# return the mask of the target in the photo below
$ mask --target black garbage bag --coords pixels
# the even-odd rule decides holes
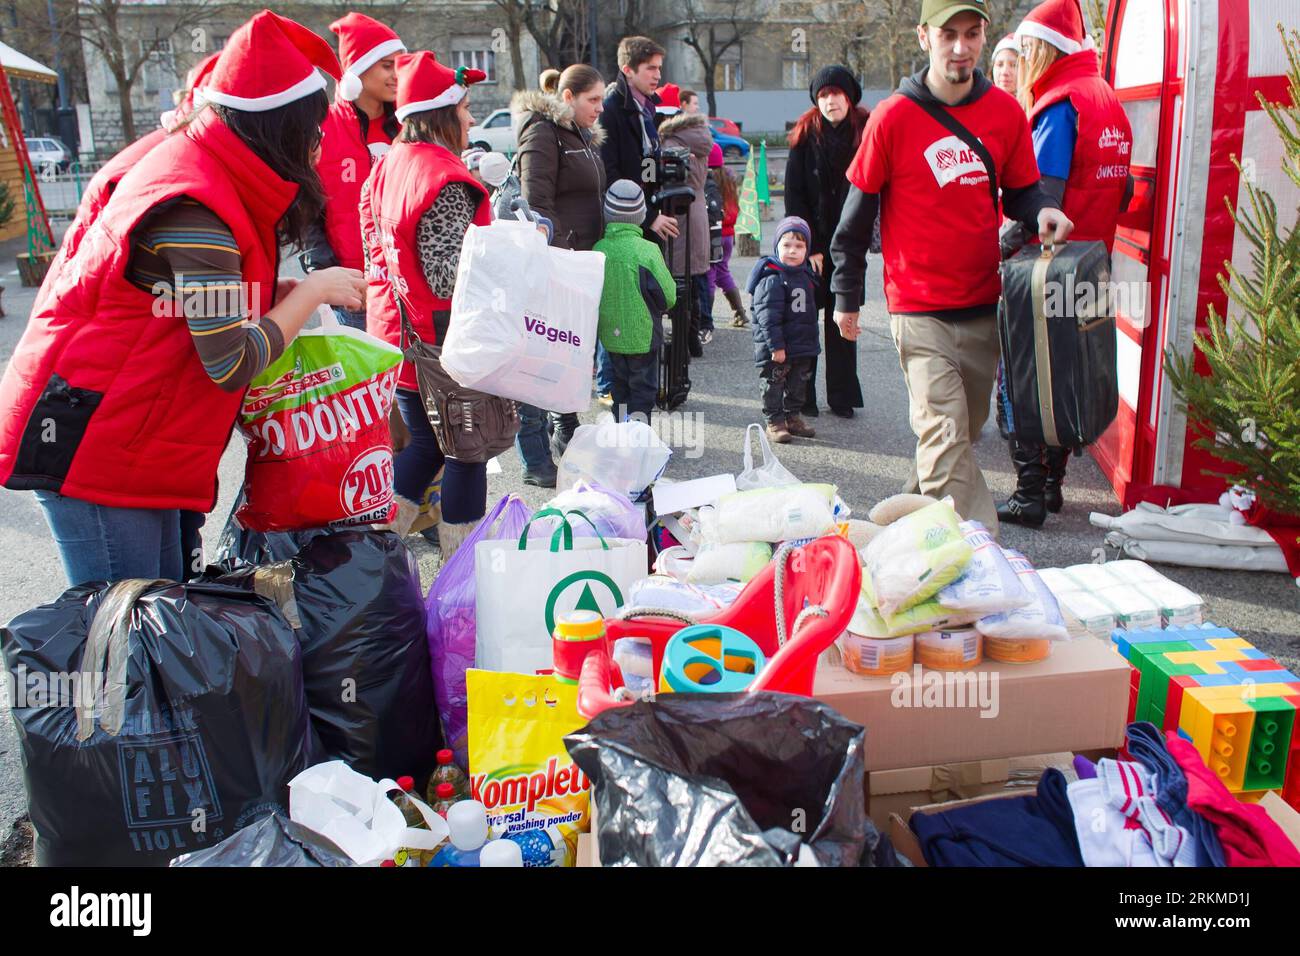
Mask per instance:
[[[312,763],[299,641],[275,604],[246,590],[214,584],[129,580],[110,585],[99,583],[71,588],[56,601],[21,614],[0,631],[0,642],[13,693],[11,712],[17,728],[38,865],[77,866],[165,865],[179,853],[210,847],[261,816],[287,807],[289,781]]]
[[[360,773],[378,779],[412,775],[421,784],[433,770],[442,739],[435,701],[418,564],[397,535],[390,532],[353,529],[332,532],[312,538],[291,560],[257,568],[241,568],[216,580],[253,588],[277,601],[297,631],[303,651],[304,681],[314,729],[324,750],[323,760],[340,759]]]
[[[171,861],[171,867],[348,867],[356,865],[335,843],[325,836],[298,824],[278,813],[273,813],[243,828],[214,847],[182,855]]]
[[[886,838],[878,832],[866,814],[864,796],[864,729],[813,699],[778,693],[750,694],[674,694],[606,712],[564,740],[571,755],[592,783],[600,860],[606,866],[790,866],[799,858],[801,842],[809,845],[821,866],[855,866],[897,862]]]
[[[236,519],[235,512],[243,505],[244,497],[241,490],[218,540],[216,564],[229,570],[242,567],[253,567],[288,560],[295,556],[305,545],[315,538],[330,533],[329,528],[318,528],[289,532],[261,532],[244,529]]]

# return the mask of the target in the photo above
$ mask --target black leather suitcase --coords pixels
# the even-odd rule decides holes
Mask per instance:
[[[1001,264],[1002,294],[997,313],[1003,359],[1005,396],[1010,430],[1018,440],[1078,451],[1098,439],[1114,419],[1118,411],[1117,350],[1109,255],[1103,242],[1065,242],[1054,247],[1031,244]]]

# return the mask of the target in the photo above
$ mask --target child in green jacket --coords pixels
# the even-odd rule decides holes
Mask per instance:
[[[613,370],[612,398],[615,421],[639,420],[649,424],[657,394],[659,349],[662,335],[660,317],[676,303],[676,286],[658,246],[643,237],[641,226],[647,211],[641,186],[627,179],[615,181],[606,191],[604,204],[605,232],[593,249],[605,255],[605,277],[599,312],[598,337],[611,358]]]

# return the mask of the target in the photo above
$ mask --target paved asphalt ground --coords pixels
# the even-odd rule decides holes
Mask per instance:
[[[862,516],[879,499],[899,491],[908,477],[913,440],[907,421],[907,399],[881,296],[879,259],[874,257],[868,272],[869,296],[858,346],[858,365],[867,407],[847,422],[825,413],[813,421],[818,437],[780,448],[779,459],[801,479],[836,482],[843,498]],[[741,469],[741,444],[746,424],[761,420],[750,332],[725,328],[724,301],[718,296],[718,331],[704,358],[692,364],[693,391],[683,410],[700,426],[686,447],[677,447],[666,474],[679,480]],[[1300,589],[1285,575],[1160,567],[1162,572],[1205,597],[1208,619],[1232,629],[1293,668],[1300,668]],[[0,491],[0,622],[60,594],[64,584],[57,553],[32,494]],[[1071,461],[1064,511],[1037,531],[1005,526],[1002,544],[1024,551],[1039,568],[1090,562],[1103,534],[1088,524],[1089,512],[1120,513],[1109,487],[1091,457]],[[13,821],[26,811],[18,744],[10,720],[0,720],[0,845],[9,834]],[[1005,445],[991,420],[976,450],[995,496],[1006,497],[1015,485]],[[21,333],[35,290],[18,288],[17,276],[0,274],[8,288],[3,297],[9,316],[0,320],[0,359],[7,361]],[[242,478],[243,441],[236,437],[221,464],[221,499],[207,529],[209,559]],[[540,506],[551,493],[521,485],[521,467],[513,452],[502,456],[503,473],[489,478],[489,499],[520,490],[530,505]],[[436,566],[436,552],[421,539],[412,538],[428,585]],[[733,261],[733,270],[742,287],[754,260]],[[604,411],[595,405],[583,420],[593,421]]]

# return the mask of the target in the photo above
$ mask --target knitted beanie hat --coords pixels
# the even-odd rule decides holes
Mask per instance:
[[[632,180],[620,179],[612,184],[606,191],[604,203],[604,217],[607,222],[617,222],[641,225],[646,217],[646,205],[643,191],[639,185]]]
[[[795,232],[802,236],[807,246],[811,246],[811,231],[807,222],[799,216],[788,216],[781,220],[776,229],[774,235],[773,249],[774,253],[779,255],[778,248],[781,239],[786,233]]]

